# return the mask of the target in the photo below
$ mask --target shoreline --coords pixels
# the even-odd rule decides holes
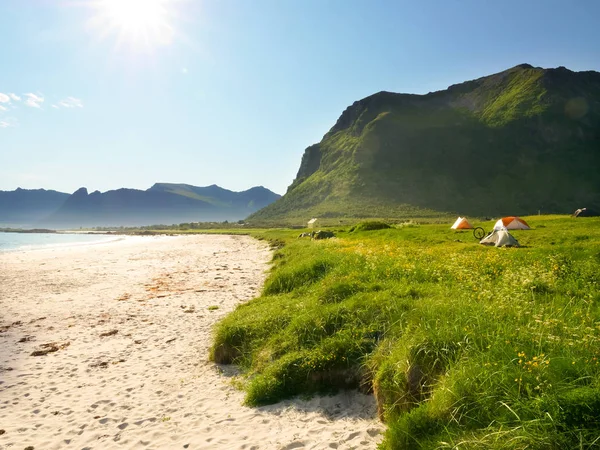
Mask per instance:
[[[261,408],[242,407],[244,394],[232,387],[234,367],[217,365],[207,360],[213,324],[240,304],[259,294],[272,253],[265,244],[246,236],[216,235],[174,236],[134,237],[92,245],[0,253],[0,310],[0,430],[0,447],[59,449],[68,445],[77,448],[182,448],[207,449],[376,448],[383,426],[377,419],[374,398],[353,392],[344,392],[332,397],[315,397],[310,400],[292,400]]]
[[[32,239],[26,239],[22,242],[16,241],[1,242],[5,239],[0,239],[0,255],[8,253],[13,254],[21,252],[52,250],[59,250],[64,248],[94,246],[94,245],[107,244],[134,238],[137,236],[133,236],[110,234],[105,234],[69,233],[58,232],[54,233],[15,233],[19,235],[36,236]],[[72,238],[71,240],[63,241],[61,236],[80,236],[77,238]],[[47,238],[41,238],[39,236],[50,236]],[[9,245],[5,249],[3,245]],[[0,234],[4,233],[9,234],[6,232],[0,232]],[[138,236],[140,239],[145,236]]]

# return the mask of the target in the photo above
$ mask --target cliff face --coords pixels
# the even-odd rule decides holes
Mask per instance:
[[[381,92],[356,102],[346,109],[320,143],[309,147],[305,152],[297,176],[285,196],[252,216],[257,219],[277,219],[314,216],[403,217],[436,215],[441,212],[480,215],[527,214],[541,210],[547,213],[569,213],[581,205],[600,207],[600,72],[573,72],[565,68],[543,69],[523,64],[500,73],[451,86],[445,90],[423,95],[399,94]]]
[[[301,164],[293,184],[288,187],[288,192],[308,178],[320,168],[321,160],[321,149],[319,144],[314,144],[306,149],[302,157]]]

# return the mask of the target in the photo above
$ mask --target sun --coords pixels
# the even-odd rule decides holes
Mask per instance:
[[[145,0],[104,0],[102,3],[108,19],[116,26],[125,31],[134,34],[140,34],[162,26],[164,23],[166,12],[162,1],[158,0],[151,1]]]
[[[173,12],[171,7],[173,0],[95,0],[92,4],[94,12],[90,25],[103,38],[109,35],[116,35],[119,44],[126,43],[135,46],[144,46],[149,48],[161,45],[168,45],[173,41],[174,31],[172,24]]]

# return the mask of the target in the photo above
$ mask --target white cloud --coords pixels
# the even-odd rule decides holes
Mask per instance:
[[[17,124],[16,120],[12,118],[7,118],[9,119],[1,120],[0,121],[0,128],[6,128],[15,127]]]
[[[60,101],[56,104],[51,106],[57,109],[61,107],[66,108],[82,108],[83,104],[81,100],[73,97],[67,97],[67,98]]]
[[[20,95],[13,93],[0,93],[0,129],[10,128],[20,126],[16,118],[6,116],[12,112],[18,113],[19,107],[17,103],[22,101],[24,105],[33,108],[41,109],[45,103],[45,96],[41,93],[33,93],[31,92]],[[65,108],[70,109],[84,108],[83,102],[81,99],[70,96],[60,100],[53,104],[47,105],[57,110]]]
[[[45,102],[44,101],[44,97],[31,93],[26,93],[25,96],[27,98],[25,101],[25,105],[32,107],[39,108],[41,107],[41,103]]]

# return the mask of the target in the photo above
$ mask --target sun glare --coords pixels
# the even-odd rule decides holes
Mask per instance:
[[[95,12],[91,20],[92,27],[99,32],[101,38],[114,34],[118,39],[119,44],[126,42],[135,46],[142,45],[151,48],[160,45],[168,45],[173,41],[174,31],[172,24],[172,12],[170,8],[172,0],[97,0],[93,2]]]

